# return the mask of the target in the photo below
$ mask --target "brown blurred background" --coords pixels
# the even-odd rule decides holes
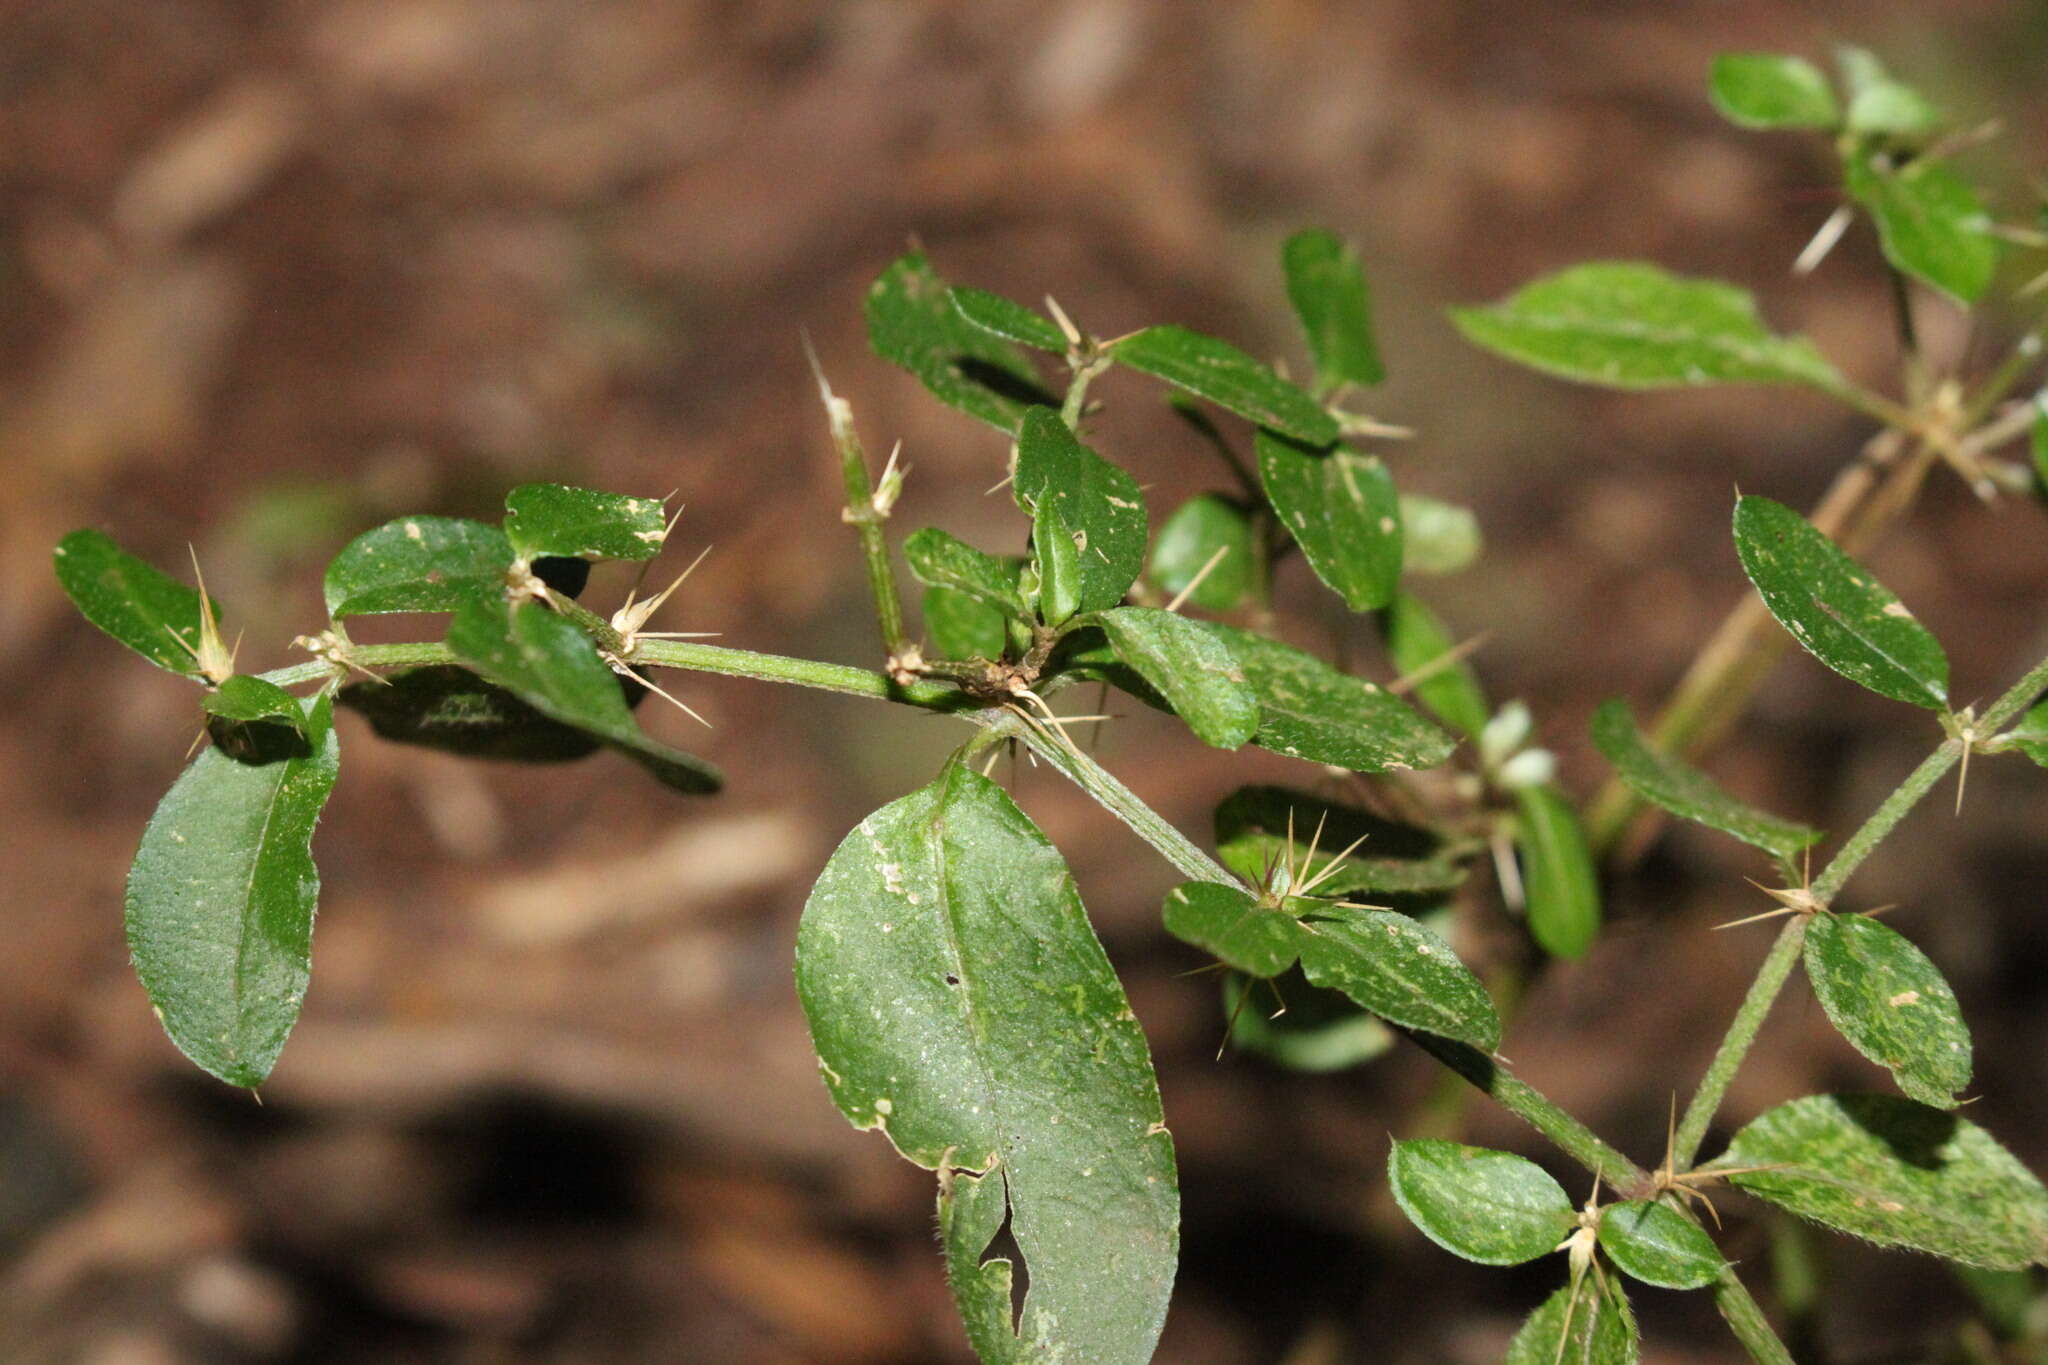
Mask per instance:
[[[548,477],[679,498],[675,557],[715,547],[667,618],[739,646],[879,662],[797,333],[806,327],[875,450],[901,436],[914,469],[896,526],[939,524],[991,548],[1016,540],[996,438],[867,354],[858,308],[865,284],[914,234],[946,275],[1032,300],[1050,291],[1099,334],[1171,319],[1291,355],[1275,259],[1283,235],[1310,222],[1346,232],[1369,262],[1392,377],[1375,410],[1422,433],[1390,453],[1403,485],[1474,505],[1490,537],[1482,566],[1424,590],[1463,633],[1490,632],[1479,662],[1496,696],[1530,698],[1576,792],[1605,776],[1582,737],[1589,708],[1610,694],[1653,706],[1740,589],[1725,522],[1733,484],[1807,506],[1868,430],[1815,398],[1767,390],[1626,398],[1518,374],[1460,344],[1439,311],[1588,256],[1640,257],[1745,283],[1864,382],[1889,384],[1893,335],[1873,244],[1857,233],[1806,283],[1786,267],[1832,206],[1825,147],[1722,125],[1702,92],[1716,50],[1871,45],[1966,121],[2007,116],[1984,166],[2043,165],[2048,8],[2035,4],[1425,2],[691,3],[687,0],[16,0],[0,9],[0,1089],[0,1359],[28,1362],[956,1362],[966,1359],[931,1241],[931,1180],[837,1118],[816,1078],[788,967],[807,882],[855,819],[926,777],[958,727],[858,701],[685,675],[673,684],[716,728],[668,712],[647,723],[727,768],[725,796],[685,802],[610,758],[549,770],[490,767],[384,746],[346,719],[344,777],[317,841],[324,891],[309,1008],[259,1106],[193,1072],[163,1039],[125,962],[119,909],[127,859],[197,724],[191,694],[83,626],[55,593],[48,547],[87,524],[174,569],[192,543],[258,667],[319,621],[319,568],[350,534],[402,510],[490,516],[507,484]],[[1152,1040],[1184,1173],[1185,1259],[1162,1362],[1488,1361],[1564,1268],[1465,1267],[1389,1217],[1378,1171],[1434,1074],[1415,1054],[1314,1078],[1215,1054],[1216,991],[1156,926],[1169,869],[1042,771],[1013,785],[1067,856]],[[1542,979],[1503,1048],[1525,1074],[1647,1163],[1659,1156],[1668,1095],[1693,1083],[1769,932],[1706,930],[1761,905],[1740,879],[1763,865],[1717,835],[1671,830],[1611,896],[1615,926],[1588,962]],[[2008,758],[1978,765],[1962,821],[1931,800],[1851,886],[1944,965],[1979,1035],[1976,1121],[2048,1166],[2044,780]],[[1943,479],[1873,562],[1949,646],[1959,700],[1992,695],[2048,645],[2041,514],[2020,500],[1987,509]],[[1714,769],[1745,794],[1837,831],[1851,826],[1936,739],[1931,726],[1799,659],[1783,665]],[[1907,1359],[1950,1332],[1965,1302],[1936,1264],[1822,1240],[1836,1295],[1823,1332],[1837,1360]],[[1192,833],[1234,781],[1315,778],[1275,757],[1225,759],[1137,715],[1110,728],[1102,757]],[[1795,984],[1731,1099],[1731,1118],[1820,1087],[1883,1088]],[[1112,378],[1098,435],[1167,508],[1217,478],[1148,386]],[[1638,1295],[1655,1361],[1733,1360],[1704,1296]],[[1379,669],[1367,626],[1333,613],[1290,564],[1288,634]],[[1760,1211],[1730,1196],[1728,1249],[1767,1279]],[[1545,1154],[1511,1119],[1475,1106],[1472,1139]],[[1985,350],[1934,305],[1922,324],[1937,355]]]

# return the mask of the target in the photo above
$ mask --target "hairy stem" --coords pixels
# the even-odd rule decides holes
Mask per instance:
[[[1503,1063],[1465,1044],[1426,1033],[1400,1029],[1422,1049],[1529,1124],[1587,1170],[1619,1188],[1637,1188],[1649,1182],[1649,1174],[1552,1101],[1508,1071]]]
[[[1201,850],[1107,770],[1055,733],[1050,733],[1036,722],[1016,721],[1015,737],[1081,788],[1134,831],[1182,874],[1194,880],[1241,887],[1239,879]]]
[[[1793,1357],[1765,1316],[1761,1308],[1731,1267],[1724,1268],[1714,1285],[1715,1305],[1735,1336],[1758,1365],[1794,1365]]]
[[[1800,957],[1808,921],[1806,915],[1793,913],[1758,972],[1685,1111],[1675,1135],[1671,1159],[1674,1172],[1690,1171],[1707,1129],[1771,1007]]]
[[[903,610],[883,528],[897,489],[885,487],[879,500],[869,477],[865,454],[855,428],[850,405],[827,388],[819,375],[832,434],[838,453],[846,505],[841,516],[857,533],[884,648],[892,663],[904,655],[909,646]],[[885,486],[893,478],[901,483],[892,458],[884,473]]]

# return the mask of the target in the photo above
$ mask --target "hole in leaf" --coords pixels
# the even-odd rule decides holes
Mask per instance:
[[[986,1265],[992,1261],[1007,1261],[1010,1267],[1011,1333],[1020,1335],[1023,1310],[1029,1288],[1029,1272],[1022,1252],[1013,1234],[1014,1206],[1009,1200],[1007,1181],[1005,1176],[1005,1215],[1001,1225],[981,1255],[979,1264]]]

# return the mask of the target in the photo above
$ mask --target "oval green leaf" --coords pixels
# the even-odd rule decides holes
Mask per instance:
[[[459,658],[547,718],[587,733],[639,763],[665,784],[689,793],[715,793],[723,784],[718,770],[705,761],[656,742],[639,730],[620,691],[618,679],[577,624],[532,601],[512,605],[471,601],[458,608],[450,624],[446,642]]]
[[[2048,701],[2043,701],[2030,708],[2012,727],[2008,733],[2015,747],[2039,765],[2048,767]]]
[[[1717,1279],[1727,1264],[1705,1230],[1666,1203],[1636,1199],[1602,1208],[1598,1232],[1599,1244],[1617,1268],[1634,1279],[1658,1287],[1683,1290],[1701,1288]]]
[[[1964,306],[1979,300],[1994,279],[2002,251],[1992,221],[1975,189],[1945,162],[1921,157],[1894,169],[1884,153],[1865,149],[1844,159],[1848,192],[1871,213],[1885,258],[1899,270],[1926,283]]]
[[[1621,388],[1649,388],[1727,383],[1806,384],[1833,393],[1846,383],[1806,338],[1774,335],[1762,322],[1750,293],[1721,282],[1683,278],[1646,263],[1604,262],[1575,266],[1530,284],[1503,301],[1490,306],[1450,310],[1453,321],[1472,342],[1503,357],[1567,379]]]
[[[1298,957],[1300,932],[1292,914],[1263,904],[1243,889],[1212,882],[1189,881],[1169,892],[1163,905],[1163,921],[1168,931],[1180,940],[1207,951],[1224,964],[1253,977],[1272,978],[1292,967]]]
[[[318,893],[318,875],[310,853],[312,831],[337,776],[338,756],[330,699],[323,696],[302,717],[303,735],[293,756],[251,765],[210,747],[190,764],[160,803],[143,836],[127,883],[126,933],[138,976],[172,1042],[196,1065],[229,1084],[253,1088],[268,1076],[300,1011],[310,976],[310,938]]]
[[[1081,589],[1081,538],[1068,531],[1059,511],[1059,501],[1055,498],[1040,498],[1033,514],[1033,565],[1038,578],[1038,607],[1040,619],[1048,626],[1057,628],[1073,616],[1079,608]]]
[[[1192,497],[1167,518],[1153,542],[1148,573],[1153,583],[1171,598],[1193,586],[1185,601],[1203,611],[1226,612],[1238,607],[1251,587],[1253,576],[1253,537],[1250,517],[1241,505],[1213,492]]]
[[[1262,747],[1291,757],[1368,772],[1432,768],[1446,760],[1455,741],[1375,683],[1340,671],[1305,652],[1256,633],[1216,623],[1204,623],[1233,652],[1260,707],[1260,725],[1255,741]]]
[[[145,561],[120,549],[106,534],[84,528],[65,536],[54,551],[54,567],[59,583],[81,615],[113,639],[169,671],[196,678],[202,675],[192,651],[199,643],[202,616],[199,592],[168,576]],[[209,598],[217,617],[219,606]]]
[[[331,619],[373,613],[451,611],[466,600],[502,595],[515,554],[507,534],[495,526],[460,518],[417,515],[395,519],[355,538],[329,563],[324,580],[325,603]]]
[[[1729,796],[1710,777],[1677,759],[1653,750],[1640,732],[1625,700],[1611,699],[1596,710],[1590,727],[1594,744],[1636,794],[1671,813],[1721,831],[1785,860],[1820,841],[1822,831],[1770,815]]]
[[[1741,1130],[1715,1166],[1728,1167],[1731,1183],[1798,1216],[1882,1245],[1903,1247],[1990,1269],[2019,1269],[2048,1259],[2048,1189],[1987,1132],[1954,1114],[1890,1095],[1810,1096],[1769,1110]]]
[[[1462,963],[1442,937],[1407,916],[1390,911],[1308,902],[1290,903],[1303,908],[1299,949],[1304,973],[1313,984],[1340,991],[1367,1010],[1399,1027],[1436,1034],[1490,1053],[1499,1043],[1500,1023],[1494,1005],[1480,980]]]
[[[948,290],[949,300],[959,315],[981,330],[1010,341],[1061,354],[1068,348],[1065,336],[1053,322],[1026,306],[986,290],[962,286]]]
[[[1485,728],[1492,711],[1475,673],[1462,658],[1445,658],[1455,646],[1439,619],[1414,595],[1398,591],[1380,619],[1390,659],[1403,677],[1412,680],[1411,692],[1424,708],[1455,731],[1475,739]]]
[[[953,764],[933,784],[868,816],[834,853],[809,898],[797,939],[797,984],[831,1097],[856,1128],[880,1128],[907,1159],[940,1173],[941,1220],[954,1294],[976,1350],[988,1361],[1065,1358],[1115,1365],[1142,1365],[1151,1359],[1174,1277],[1179,1210],[1173,1155],[1144,1038],[1057,851],[997,786]],[[1004,1258],[983,1258],[1006,1216],[1030,1283],[1013,1336],[1010,1291],[1014,1270]]]
[[[1753,129],[1829,129],[1840,125],[1841,111],[1825,75],[1813,64],[1795,56],[1769,53],[1728,53],[1716,57],[1711,70],[1709,92],[1714,106],[1733,123]]]
[[[654,558],[663,547],[667,527],[662,500],[549,483],[520,485],[507,494],[504,531],[517,556],[527,561],[540,556],[638,561]]]
[[[1944,121],[1935,106],[1918,90],[1896,79],[1873,53],[1863,48],[1846,45],[1837,48],[1838,65],[1849,97],[1846,122],[1848,132],[1915,144],[1939,131]]]
[[[1014,433],[1023,414],[1032,406],[1056,402],[1043,390],[1030,364],[1011,344],[968,321],[953,304],[947,284],[933,271],[924,253],[912,251],[892,263],[870,288],[864,306],[870,344],[876,354],[913,374],[940,400],[1007,433]]]
[[[1028,615],[1017,585],[1020,562],[987,554],[936,528],[923,528],[908,537],[903,546],[904,557],[913,575],[928,586],[946,588],[973,596],[1017,619]]]
[[[1203,624],[1157,608],[1121,607],[1099,613],[1095,620],[1101,625],[1118,657],[1158,690],[1204,743],[1227,749],[1237,749],[1260,731],[1260,707],[1233,652]]]
[[[1004,655],[1007,638],[1004,613],[977,596],[952,587],[932,585],[923,595],[922,615],[935,657],[948,660],[999,659]]]
[[[1734,513],[1734,537],[1743,568],[1771,613],[1807,651],[1836,672],[1883,696],[1936,710],[1946,710],[1948,663],[1940,644],[1884,586],[1795,511],[1766,497],[1740,497]]]
[[[1861,1054],[1891,1071],[1901,1090],[1918,1102],[1941,1108],[1954,1107],[1956,1094],[1968,1085],[1972,1072],[1972,1041],[1951,988],[1933,962],[1904,936],[1868,916],[1821,914],[1810,919],[1804,945],[1805,966],[1816,995],[1834,1026]]]
[[[1331,445],[1340,435],[1338,423],[1313,398],[1240,349],[1224,341],[1171,324],[1145,328],[1107,345],[1116,362],[1152,375],[1264,427],[1315,447]]]
[[[1392,599],[1404,562],[1399,498],[1383,460],[1340,446],[1317,452],[1261,429],[1255,439],[1263,486],[1278,516],[1295,539],[1315,574],[1355,611],[1378,609]]]
[[[1386,377],[1373,332],[1370,291],[1356,252],[1338,235],[1325,229],[1308,229],[1290,236],[1282,249],[1288,296],[1305,333],[1315,367],[1317,392],[1326,393],[1344,384],[1377,385]]]
[[[1601,906],[1596,872],[1580,821],[1570,805],[1553,786],[1538,785],[1515,792],[1519,817],[1515,842],[1521,853],[1528,922],[1532,936],[1545,951],[1558,958],[1577,959],[1591,947],[1601,924]]]
[[[1031,516],[1040,501],[1050,499],[1058,506],[1065,528],[1076,534],[1080,552],[1080,612],[1100,611],[1119,603],[1143,568],[1149,531],[1143,494],[1131,476],[1078,441],[1056,411],[1037,407],[1024,416],[1019,432],[1013,490],[1019,507]]]
[[[1589,1277],[1579,1285],[1557,1289],[1527,1320],[1510,1343],[1505,1365],[1636,1365],[1640,1358],[1640,1333],[1621,1285],[1610,1279],[1604,1289]]]
[[[1402,534],[1402,571],[1440,576],[1456,573],[1470,566],[1480,556],[1483,540],[1478,521],[1471,509],[1419,494],[1401,493],[1397,501]]]
[[[1412,1223],[1432,1241],[1457,1256],[1481,1264],[1501,1266],[1521,1264],[1551,1253],[1571,1229],[1575,1212],[1569,1196],[1549,1174],[1536,1164],[1514,1154],[1437,1139],[1395,1140],[1388,1162],[1389,1184],[1396,1201]]]

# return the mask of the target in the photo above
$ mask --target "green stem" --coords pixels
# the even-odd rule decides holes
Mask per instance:
[[[1674,1173],[1690,1170],[1707,1129],[1776,998],[1800,956],[1808,920],[1806,915],[1794,912],[1758,972],[1685,1111],[1675,1135],[1671,1157]]]
[[[1794,1365],[1793,1357],[1765,1316],[1761,1308],[1730,1266],[1724,1269],[1714,1285],[1715,1304],[1734,1335],[1759,1365]]]
[[[460,662],[450,648],[439,641],[380,645],[354,645],[349,648],[349,660],[359,668],[367,669],[456,663]],[[263,680],[285,688],[328,679],[337,671],[327,660],[315,659],[257,675]]]
[[[1189,840],[1107,770],[1056,734],[1049,734],[1036,723],[1016,722],[1015,737],[1081,788],[1134,831],[1182,874],[1194,880],[1241,887],[1241,881]]]
[[[1467,1045],[1426,1033],[1401,1029],[1417,1045],[1540,1132],[1568,1156],[1619,1189],[1636,1189],[1648,1183],[1650,1175],[1548,1098],[1512,1074],[1499,1061]]]
[[[895,701],[927,709],[943,711],[969,709],[973,704],[959,689],[947,683],[927,681],[898,684],[884,674],[851,666],[682,641],[639,640],[636,644],[632,662],[791,684],[878,700]]]
[[[1073,372],[1073,377],[1063,400],[1061,415],[1066,425],[1078,434],[1079,424],[1085,408],[1086,395],[1093,379],[1112,366],[1113,360],[1109,355],[1103,354],[1078,366]]]
[[[1924,759],[1882,803],[1838,851],[1811,888],[1815,898],[1825,904],[1831,901],[1855,870],[1897,824],[1961,757],[1962,744],[1949,739]]]
[[[894,575],[883,525],[887,518],[895,490],[886,490],[885,500],[877,501],[867,468],[865,454],[855,429],[850,405],[826,389],[826,402],[833,438],[839,454],[845,501],[843,518],[857,532],[880,632],[888,657],[893,661],[905,655],[909,642],[899,590]]]

